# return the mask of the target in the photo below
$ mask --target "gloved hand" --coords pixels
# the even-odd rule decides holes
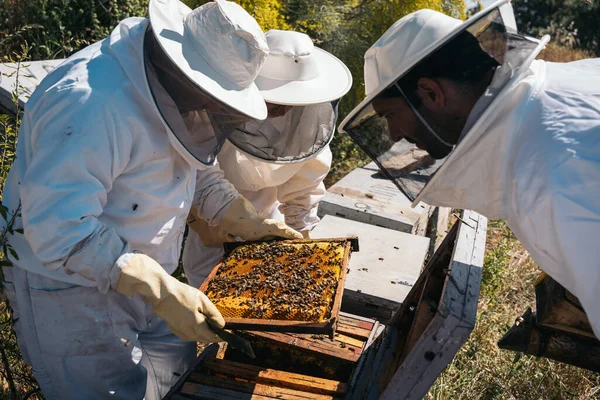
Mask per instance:
[[[140,294],[146,302],[151,304],[153,311],[165,321],[174,334],[184,340],[207,343],[224,341],[210,329],[206,321],[208,319],[219,327],[224,327],[225,321],[215,305],[200,291],[179,281],[171,276],[152,258],[144,254],[131,254],[124,262],[116,289],[117,292],[128,296]]]
[[[304,231],[300,231],[300,232],[302,235],[304,239],[308,239],[312,238],[310,236],[310,230],[302,230]]]
[[[195,207],[192,207],[189,225],[199,236],[203,244],[208,247],[219,247],[225,242],[232,242],[238,237],[245,241],[249,241],[274,238],[295,239],[302,239],[304,235],[291,228],[281,221],[273,219],[266,219],[258,214],[254,207],[247,199],[241,197],[232,203],[222,216],[220,224],[216,226],[211,226],[198,216]]]

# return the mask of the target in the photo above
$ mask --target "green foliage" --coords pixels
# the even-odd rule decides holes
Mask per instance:
[[[271,29],[278,29],[285,30],[290,28],[286,21],[286,17],[284,13],[284,3],[279,0],[233,0],[240,5],[253,16],[265,32]],[[182,0],[191,8],[195,8],[208,2],[208,0]]]
[[[6,56],[18,50],[24,45],[29,45],[31,49],[30,54],[33,60],[44,59],[63,58],[84,47],[107,36],[120,20],[130,16],[145,16],[147,12],[147,0],[0,0],[0,48],[0,55],[4,55],[6,62]]]
[[[600,31],[597,24],[600,19],[600,2],[589,0],[514,0],[513,4],[519,29],[527,33],[538,37],[544,34],[550,34],[553,41],[559,45],[586,50],[596,54],[600,54]]]
[[[19,256],[7,241],[7,235],[23,234],[23,229],[15,228],[15,224],[20,214],[20,209],[10,210],[0,202],[0,215],[3,228],[0,232],[0,399],[33,399],[42,397],[36,395],[39,389],[29,366],[23,361],[13,328],[13,322],[8,301],[4,296],[4,279],[3,268],[13,266],[6,256],[10,254],[13,258],[18,260]],[[20,88],[19,82],[21,74],[22,63],[28,56],[28,47],[23,45],[20,54],[14,54],[8,57],[8,61],[15,63],[14,71],[9,74],[15,78],[16,84],[13,100],[17,107],[16,116],[0,115],[0,200],[2,197],[5,180],[15,155],[18,130],[23,110],[19,110],[16,88]],[[0,40],[0,47],[3,45],[2,40]]]

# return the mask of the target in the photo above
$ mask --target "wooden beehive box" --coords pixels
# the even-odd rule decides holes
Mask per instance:
[[[376,321],[341,313],[339,327],[333,339],[325,335],[267,332],[245,332],[244,336],[251,340],[257,357],[253,360],[225,345],[218,346],[214,345],[203,353],[202,359],[173,392],[174,399],[178,395],[199,399],[272,399],[342,399],[348,391],[348,382],[360,359],[361,354],[373,341],[376,335],[384,327]]]
[[[385,326],[365,318],[342,314],[336,337],[332,340],[324,340],[313,335],[254,332],[244,333],[252,342],[257,354],[256,360],[250,360],[230,348],[218,352],[214,344],[200,356],[198,363],[184,376],[164,399],[350,399],[421,399],[466,340],[474,326],[485,244],[487,219],[473,212],[464,211],[461,220],[455,224],[429,262],[389,324]]]

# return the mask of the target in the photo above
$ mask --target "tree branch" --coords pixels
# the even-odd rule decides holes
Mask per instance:
[[[11,393],[11,400],[17,400],[17,392],[16,388],[10,367],[9,362],[4,349],[2,342],[0,342],[0,354],[3,365],[4,366],[6,379]]]

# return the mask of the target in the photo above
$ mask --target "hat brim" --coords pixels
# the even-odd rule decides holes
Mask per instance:
[[[302,106],[327,102],[336,100],[344,96],[350,89],[352,85],[352,76],[349,70],[343,62],[331,54],[319,48],[315,48],[312,57],[314,57],[319,69],[319,75],[314,79],[303,81],[288,81],[271,79],[260,75],[254,80],[261,94],[266,102],[277,104],[295,106]]]
[[[193,10],[178,0],[151,0],[149,6],[149,18],[155,36],[163,50],[174,64],[192,81],[206,92],[218,100],[240,112],[254,119],[262,120],[266,118],[268,113],[265,102],[257,86],[253,84],[246,88],[241,87],[229,81],[209,65],[195,49],[193,44],[184,33],[184,20],[186,15]]]
[[[413,56],[411,62],[406,63],[406,66],[390,79],[382,83],[345,117],[338,127],[338,132],[345,133],[346,126],[354,119],[356,115],[364,109],[380,94],[414,68],[420,62],[428,56],[436,51],[459,34],[464,31],[472,25],[486,16],[495,9],[506,3],[510,3],[510,0],[500,0],[475,14],[463,23],[459,25],[445,36],[434,42]]]

